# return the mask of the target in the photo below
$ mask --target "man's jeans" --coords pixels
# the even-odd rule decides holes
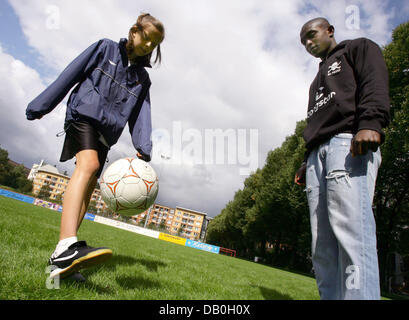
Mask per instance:
[[[312,151],[308,158],[306,178],[307,188],[307,195],[310,211],[310,218],[312,234],[312,260],[319,292],[322,299],[380,299],[379,271],[376,244],[376,228],[372,208],[372,204],[377,173],[381,160],[380,151],[374,152],[368,151],[367,155],[351,157],[350,149],[352,134],[342,133],[335,136],[328,141]]]

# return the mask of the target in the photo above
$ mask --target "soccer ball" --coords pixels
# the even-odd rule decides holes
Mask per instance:
[[[126,216],[131,216],[139,214],[147,210],[154,202],[157,196],[159,189],[159,182],[156,174],[153,168],[146,162],[137,158],[124,158],[116,161],[109,166],[104,172],[100,181],[101,193],[102,198],[108,207],[113,211]]]

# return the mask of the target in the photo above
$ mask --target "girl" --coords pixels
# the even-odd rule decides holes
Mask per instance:
[[[64,128],[66,136],[60,160],[62,162],[76,157],[76,167],[64,195],[60,232],[60,240],[49,261],[52,270],[50,277],[64,278],[75,273],[80,269],[100,263],[113,256],[109,248],[94,248],[87,246],[86,241],[78,241],[77,233],[86,212],[93,191],[102,171],[110,147],[117,142],[124,128],[128,124],[133,143],[139,158],[149,162],[152,147],[151,136],[151,112],[149,90],[151,83],[145,67],[151,67],[150,62],[153,51],[156,47],[155,63],[161,60],[160,45],[164,38],[165,32],[161,22],[149,14],[141,14],[130,30],[128,39],[121,39],[119,43],[107,39],[103,39],[93,44],[72,62],[51,85],[28,105],[26,112],[28,120],[40,119],[58,105],[75,84],[77,85],[69,97]]]

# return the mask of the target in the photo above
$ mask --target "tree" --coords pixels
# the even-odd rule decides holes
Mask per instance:
[[[9,163],[8,152],[4,149],[0,148],[0,185],[8,185],[9,178],[11,169],[11,165]]]
[[[33,184],[32,181],[28,180],[26,176],[25,169],[23,165],[20,165],[13,168],[9,179],[9,186],[13,187],[14,188],[21,192],[26,193],[31,192],[33,188]]]
[[[409,22],[399,25],[393,32],[392,42],[385,47],[383,51],[389,74],[391,105],[391,123],[385,131],[386,136],[385,141],[381,148],[382,156],[382,164],[379,170],[374,201],[377,230],[379,259],[382,287],[386,289],[389,276],[388,264],[393,252],[397,252],[404,256],[409,257],[409,243],[401,240],[405,237],[405,227],[409,225],[409,97]]]
[[[62,205],[63,201],[63,193],[58,193],[55,198],[54,201],[56,203]]]
[[[181,225],[178,229],[177,234],[179,236],[181,236],[183,232],[183,228]]]
[[[209,225],[207,238],[208,242],[236,250],[238,256],[251,258],[256,255],[262,257],[276,265],[307,271],[311,269],[308,258],[310,251],[310,228],[307,202],[303,189],[295,185],[293,181],[295,173],[298,169],[303,159],[305,147],[302,135],[305,124],[305,120],[298,123],[294,134],[286,138],[281,147],[277,148],[269,153],[264,167],[256,171],[245,180],[243,189],[237,191],[233,200],[229,202],[219,215],[215,217]],[[267,243],[273,244],[275,249],[273,253],[269,255],[266,251]]]
[[[265,165],[262,170],[262,178],[256,198],[256,204],[257,210],[252,210],[256,216],[253,220],[258,225],[255,230],[258,234],[263,236],[265,241],[273,245],[274,251],[271,258],[274,265],[306,271],[310,269],[308,258],[311,238],[309,226],[309,218],[307,200],[302,188],[294,184],[294,176],[304,158],[305,146],[302,134],[306,124],[304,120],[297,124],[294,134],[287,137],[282,145],[269,153]]]
[[[52,190],[50,185],[48,183],[44,183],[46,184],[43,184],[37,196],[40,199],[46,200],[48,201],[50,197],[51,193]]]
[[[150,221],[147,225],[147,228],[152,230],[156,230],[157,228],[155,223],[151,222]]]
[[[147,218],[147,214],[145,214],[145,215],[140,221],[138,225],[142,227],[146,226],[145,225],[145,223]]]
[[[94,200],[90,201],[90,202],[88,206],[87,211],[91,213],[97,213],[98,209],[97,208],[97,204],[95,200]]]
[[[28,193],[32,191],[32,186],[33,188],[32,182],[27,179],[24,166],[22,165],[14,166],[10,164],[7,150],[0,148],[0,185],[4,185],[15,189],[20,192],[24,193]]]
[[[162,219],[159,226],[159,230],[162,231],[166,230],[166,220],[164,219]]]

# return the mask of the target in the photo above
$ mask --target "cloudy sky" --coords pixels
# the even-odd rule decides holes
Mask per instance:
[[[212,216],[217,215],[242,185],[248,173],[258,167],[263,167],[268,152],[281,145],[286,136],[294,132],[296,122],[305,118],[309,85],[315,75],[319,61],[308,55],[299,42],[299,31],[304,22],[316,16],[326,16],[335,27],[337,41],[366,36],[382,46],[390,42],[392,29],[409,18],[409,2],[405,0],[342,1],[258,0],[47,0],[0,0],[0,146],[8,150],[10,159],[30,167],[42,159],[64,171],[73,172],[74,160],[61,164],[59,160],[64,139],[55,137],[63,128],[67,98],[51,113],[39,121],[30,122],[24,117],[27,104],[46,88],[71,61],[91,44],[102,38],[109,38],[116,41],[127,36],[130,27],[141,12],[148,12],[162,21],[166,29],[166,38],[162,46],[163,63],[149,71],[152,82],[151,93],[154,147],[152,165],[160,176],[160,191],[157,202],[169,206],[179,206],[205,212]],[[117,159],[135,154],[127,127],[118,143],[112,148],[108,156],[111,163]]]

